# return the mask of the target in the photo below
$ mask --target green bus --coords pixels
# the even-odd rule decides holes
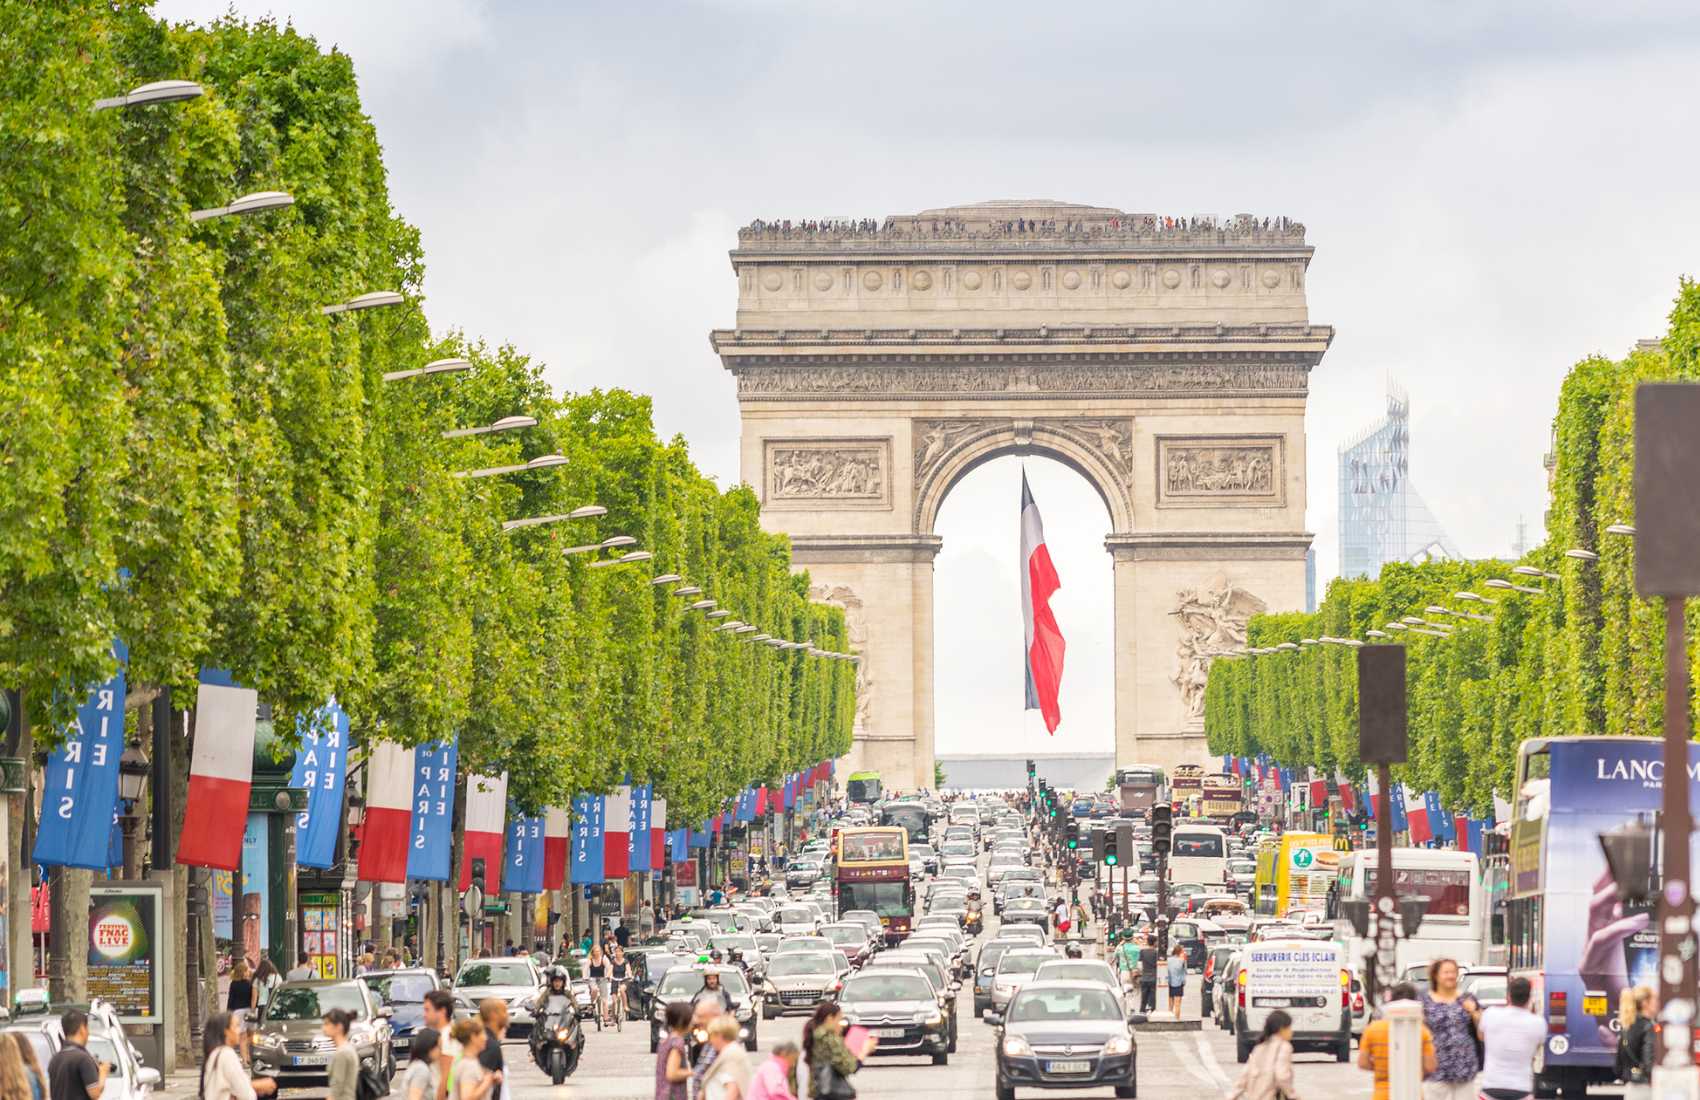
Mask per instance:
[[[848,801],[854,803],[870,804],[880,801],[882,794],[881,780],[877,772],[867,771],[860,771],[851,774],[846,781],[846,790]]]

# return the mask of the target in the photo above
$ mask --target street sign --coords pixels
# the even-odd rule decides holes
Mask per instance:
[[[483,891],[474,883],[463,895],[462,902],[463,913],[470,918],[482,912],[484,903]]]

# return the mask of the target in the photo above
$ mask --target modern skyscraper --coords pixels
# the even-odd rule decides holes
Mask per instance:
[[[1340,575],[1344,577],[1376,576],[1383,564],[1396,561],[1418,562],[1438,558],[1459,558],[1460,554],[1409,480],[1409,400],[1404,391],[1389,381],[1386,417],[1349,441],[1339,449],[1339,491]]]

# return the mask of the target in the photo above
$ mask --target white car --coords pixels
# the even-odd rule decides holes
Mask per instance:
[[[773,929],[783,937],[804,936],[812,936],[818,929],[822,923],[815,908],[793,903],[785,906],[776,911],[773,917]]]

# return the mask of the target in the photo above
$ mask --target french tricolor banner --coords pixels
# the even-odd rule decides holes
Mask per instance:
[[[1325,779],[1311,779],[1309,786],[1309,804],[1311,808],[1318,809],[1326,807],[1329,801],[1328,784]]]
[[[258,702],[257,691],[237,686],[229,670],[206,669],[200,673],[196,704],[194,742],[182,832],[177,850],[177,863],[234,872],[240,865],[244,829],[236,826],[247,821]]]
[[[604,870],[605,843],[603,838],[604,822],[604,800],[603,796],[581,795],[573,800],[572,810],[573,818],[570,870],[569,875],[572,885],[599,884],[605,881]]]
[[[768,788],[765,784],[757,788],[754,814],[758,818],[767,816],[769,812],[770,793]]]
[[[631,833],[628,845],[629,859],[629,871],[633,873],[648,872],[655,866],[651,858],[652,846],[651,838],[653,805],[653,787],[649,784],[639,784],[632,787],[631,806]]]
[[[1024,618],[1025,662],[1025,709],[1040,711],[1048,731],[1053,735],[1060,722],[1059,692],[1064,660],[1065,643],[1049,603],[1050,598],[1060,587],[1060,582],[1048,552],[1041,518],[1023,471],[1021,492],[1020,535],[1021,604]]]
[[[370,744],[366,762],[366,806],[362,829],[362,841],[358,856],[358,877],[360,881],[397,883],[406,882],[413,834],[411,791],[415,756],[413,750],[388,741],[378,741]]]
[[[507,807],[507,776],[505,772],[498,776],[471,775],[467,781],[467,798],[464,826],[462,867],[459,888],[463,893],[471,884],[472,861],[475,857],[484,860],[486,890],[497,884],[501,867]]]
[[[661,871],[667,861],[667,836],[668,814],[666,799],[653,799],[651,806],[650,837],[650,867],[652,871]]]
[[[620,785],[606,799],[604,834],[604,881],[617,881],[625,879],[630,874],[630,836],[632,827],[631,810],[632,795],[630,786]]]
[[[544,819],[543,889],[551,892],[565,888],[571,832],[571,816],[565,809],[551,807],[546,809]]]

